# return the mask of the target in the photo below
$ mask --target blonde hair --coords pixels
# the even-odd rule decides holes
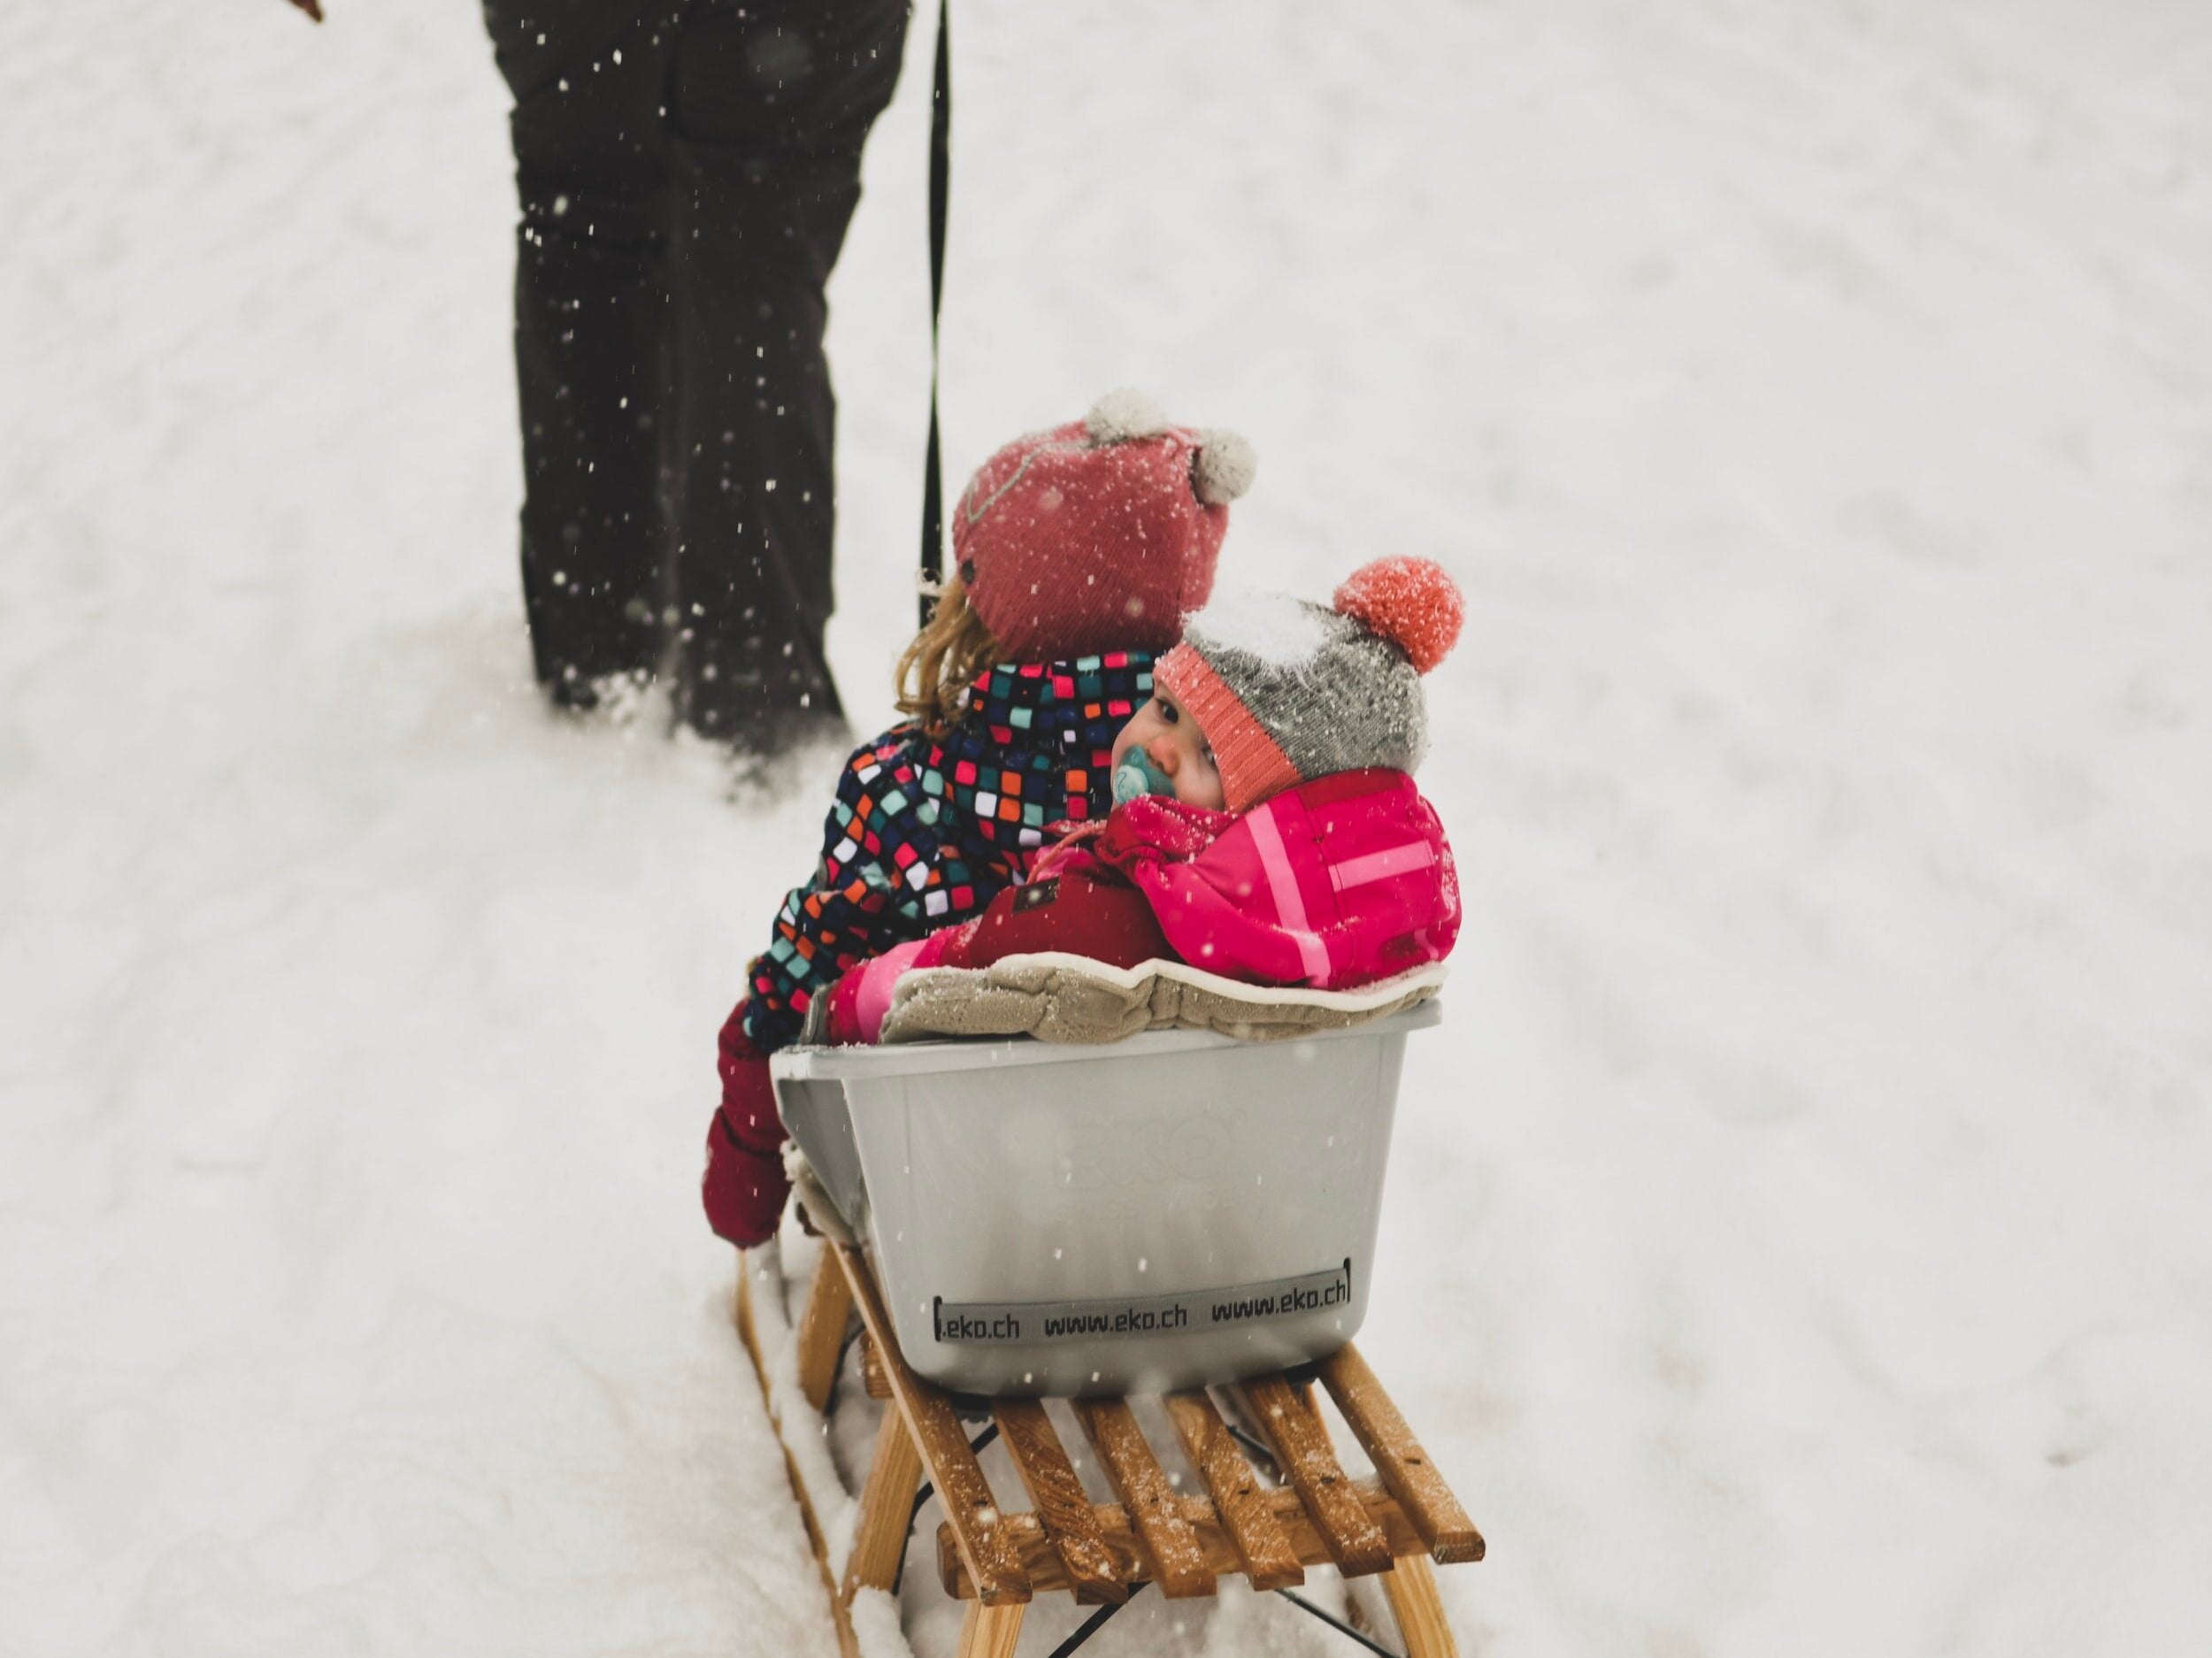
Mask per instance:
[[[956,572],[947,580],[929,619],[902,654],[895,672],[899,711],[920,718],[928,735],[940,739],[961,718],[969,687],[1002,660],[1000,646],[968,601],[964,584]]]

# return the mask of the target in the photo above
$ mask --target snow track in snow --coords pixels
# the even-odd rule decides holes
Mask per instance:
[[[1321,595],[1372,556],[1434,556],[1468,592],[1467,636],[1434,679],[1428,788],[1455,841],[1469,910],[1441,1033],[1411,1047],[1367,1350],[1494,1545],[1440,1585],[1477,1653],[2115,1654],[2180,1650],[2205,1627],[2212,1353],[2212,27],[2195,4],[1499,4],[1125,6],[1092,17],[995,1],[962,7],[945,363],[949,474],[1123,383],[1255,441],[1261,469],[1225,547],[1222,581]],[[656,729],[561,726],[529,690],[511,530],[519,481],[507,357],[511,218],[501,90],[469,5],[339,0],[319,32],[273,0],[0,12],[0,1650],[11,1654],[827,1654],[816,1578],[693,1196],[718,1025],[780,893],[811,859],[826,765],[780,804],[730,806],[712,756]],[[865,201],[832,296],[844,432],[837,664],[856,720],[880,724],[904,627],[926,379],[921,53],[871,150]],[[1217,1606],[1135,1604],[1096,1648],[1227,1657],[1338,1650],[1291,1608],[1233,1593]],[[949,1652],[957,1612],[916,1571],[902,1599],[917,1651]]]

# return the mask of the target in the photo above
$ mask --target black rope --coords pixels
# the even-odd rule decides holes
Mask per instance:
[[[1398,1654],[1309,1600],[1287,1589],[1278,1589],[1277,1593],[1310,1615],[1330,1625],[1381,1658],[1401,1658]]]
[[[863,1327],[857,1320],[846,1332],[841,1341],[836,1362],[833,1370],[829,1391],[824,1404],[823,1415],[826,1419],[834,1409],[838,1385],[841,1379],[847,1357],[863,1332]]]
[[[1248,1451],[1265,1460],[1271,1467],[1279,1468],[1279,1463],[1271,1448],[1239,1426],[1225,1423],[1231,1435]]]
[[[950,110],[949,0],[941,0],[933,92],[929,193],[931,303],[931,400],[921,537],[920,570],[925,589],[918,600],[920,623],[927,624],[934,602],[928,590],[941,581],[944,534],[938,384],[939,338],[949,204]]]
[[[1048,1658],[1067,1658],[1087,1641],[1102,1625],[1139,1593],[1147,1585],[1141,1581],[1131,1587],[1127,1599],[1121,1602],[1106,1604],[1094,1612],[1049,1654]]]

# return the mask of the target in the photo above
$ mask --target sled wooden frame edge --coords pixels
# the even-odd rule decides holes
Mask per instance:
[[[776,1433],[788,1479],[827,1597],[842,1658],[863,1658],[851,1619],[849,1598],[841,1593],[830,1563],[826,1541],[804,1479],[788,1447],[771,1382],[769,1366],[762,1350],[752,1303],[751,1269],[746,1256],[741,1254],[733,1305],[733,1318],[753,1367],[771,1425]]]

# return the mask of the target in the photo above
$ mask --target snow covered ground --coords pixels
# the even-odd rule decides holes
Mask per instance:
[[[1368,1348],[1494,1543],[1441,1582],[1473,1654],[2139,1654],[2196,1649],[2212,1620],[2212,20],[2193,0],[1837,0],[1058,7],[965,0],[957,20],[958,146],[945,380],[950,472],[1125,381],[1256,441],[1263,472],[1229,539],[1224,581],[1318,592],[1376,553],[1427,553],[1459,574],[1472,620],[1432,691],[1440,736],[1424,777],[1456,841],[1470,911],[1443,1030],[1411,1053]],[[10,4],[0,23],[0,1653],[822,1654],[832,1648],[777,1451],[723,1309],[733,1268],[693,1201],[714,1032],[779,893],[808,863],[821,775],[782,804],[730,804],[711,754],[654,729],[557,726],[530,691],[511,543],[518,484],[505,322],[511,223],[500,87],[466,0],[339,0],[319,32],[273,0]],[[833,294],[844,440],[838,666],[857,718],[879,721],[904,626],[924,401],[921,54],[872,150],[866,200]],[[1229,1595],[1215,1608],[1140,1604],[1094,1649],[1231,1657],[1339,1649],[1284,1603]],[[908,1624],[923,1658],[948,1651],[947,1612],[916,1573]],[[1073,1617],[1035,1614],[1022,1650],[1042,1654]]]

